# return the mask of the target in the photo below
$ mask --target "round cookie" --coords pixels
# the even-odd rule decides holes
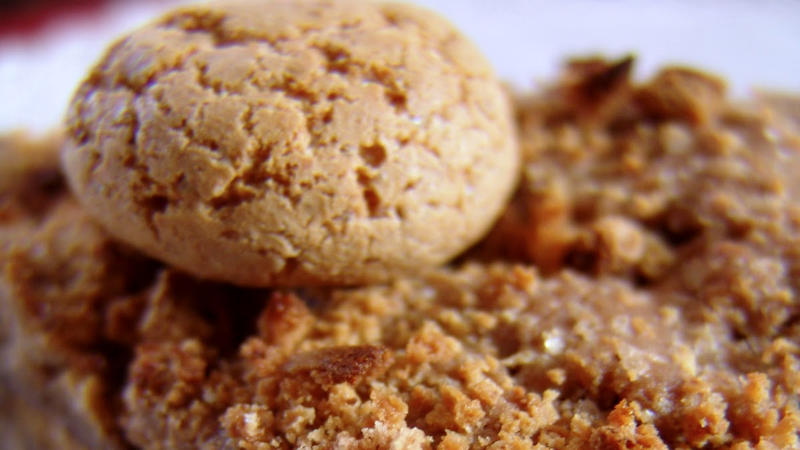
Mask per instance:
[[[194,275],[249,286],[347,284],[375,282],[427,266],[441,264],[481,238],[503,207],[515,183],[519,155],[507,96],[481,53],[448,22],[425,10],[402,4],[336,1],[275,1],[216,2],[179,9],[115,42],[76,91],[67,116],[68,138],[61,157],[70,185],[86,208],[115,236],[168,263]]]

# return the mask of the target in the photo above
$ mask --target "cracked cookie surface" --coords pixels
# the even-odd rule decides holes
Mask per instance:
[[[244,285],[348,284],[381,281],[395,274],[442,263],[476,241],[494,221],[513,187],[518,157],[507,97],[480,52],[447,22],[426,11],[408,5],[335,1],[261,2],[244,1],[193,6],[180,9],[114,43],[78,89],[68,113],[68,140],[61,158],[71,186],[85,207],[113,234],[145,252],[194,275]]]

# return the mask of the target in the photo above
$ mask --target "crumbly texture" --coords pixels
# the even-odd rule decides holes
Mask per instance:
[[[53,133],[45,137],[35,139],[20,131],[0,136],[0,247],[15,241],[16,236],[24,234],[55,202],[59,201],[63,194],[64,183],[60,170],[57,155],[63,139],[60,133]]]
[[[441,264],[477,241],[493,223],[513,190],[519,159],[508,97],[478,49],[448,23],[432,13],[409,5],[340,0],[252,1],[206,3],[178,10],[114,43],[78,89],[68,115],[68,140],[62,159],[71,186],[86,209],[116,237],[194,276],[249,286],[366,284]]]
[[[95,311],[103,299],[122,293],[121,281],[126,279],[128,262],[144,259],[110,243],[108,237],[86,217],[66,191],[64,181],[58,169],[58,150],[62,140],[56,135],[40,141],[19,133],[0,137],[0,216],[0,266],[2,273],[0,284],[0,404],[0,433],[3,437],[2,447],[10,449],[52,448],[67,449],[105,448],[124,448],[123,441],[115,427],[113,391],[120,389],[125,366],[112,367],[114,358],[106,353],[112,349],[99,336]]]
[[[734,106],[724,98],[724,86],[715,78],[688,69],[668,69],[641,86],[627,80],[632,61],[573,61],[557,84],[545,92],[518,100],[518,114],[526,160],[521,187],[495,230],[458,263],[384,285],[347,289],[311,288],[277,290],[247,289],[202,281],[142,257],[107,236],[67,194],[27,225],[27,239],[4,246],[0,301],[18,327],[0,341],[6,351],[40,374],[70,373],[100,382],[99,403],[71,394],[84,425],[67,430],[102,430],[106,439],[141,448],[366,448],[664,449],[668,448],[771,449],[800,447],[800,313],[798,291],[800,220],[791,168],[800,161],[796,120],[788,99],[765,96],[756,105]],[[39,420],[61,423],[65,413],[42,408]],[[18,366],[2,365],[4,379],[19,379]],[[48,344],[28,353],[15,342]],[[44,354],[50,366],[34,364]]]
[[[792,116],[779,114],[779,109],[765,100],[746,107],[730,103],[724,96],[725,85],[719,78],[686,68],[665,68],[645,85],[633,86],[629,78],[632,59],[611,62],[591,59],[572,61],[561,81],[546,93],[521,99],[518,114],[524,158],[523,180],[513,202],[483,245],[485,257],[532,262],[548,274],[567,266],[597,275],[616,275],[648,287],[674,273],[675,264],[683,265],[682,251],[725,242],[757,248],[757,253],[781,258],[787,270],[796,270],[790,254],[796,238],[800,185],[794,178],[800,167],[796,129],[790,126]],[[786,111],[791,97],[784,97]]]

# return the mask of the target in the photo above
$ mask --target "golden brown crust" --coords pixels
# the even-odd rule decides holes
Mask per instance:
[[[439,16],[407,5],[340,1],[278,1],[240,1],[191,6],[175,11],[115,43],[78,89],[69,114],[68,144],[62,157],[72,187],[85,206],[115,236],[196,276],[254,286],[368,283],[442,263],[479,239],[493,222],[514,186],[518,157],[508,99],[484,58],[470,42]]]

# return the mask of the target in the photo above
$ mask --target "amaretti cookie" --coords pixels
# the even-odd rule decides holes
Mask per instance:
[[[78,88],[68,114],[68,137],[62,159],[70,184],[82,204],[114,236],[195,276],[250,286],[372,283],[446,261],[479,239],[493,223],[514,186],[519,156],[507,96],[481,53],[449,23],[430,12],[403,4],[339,1],[252,1],[207,3],[180,9],[114,43]]]

